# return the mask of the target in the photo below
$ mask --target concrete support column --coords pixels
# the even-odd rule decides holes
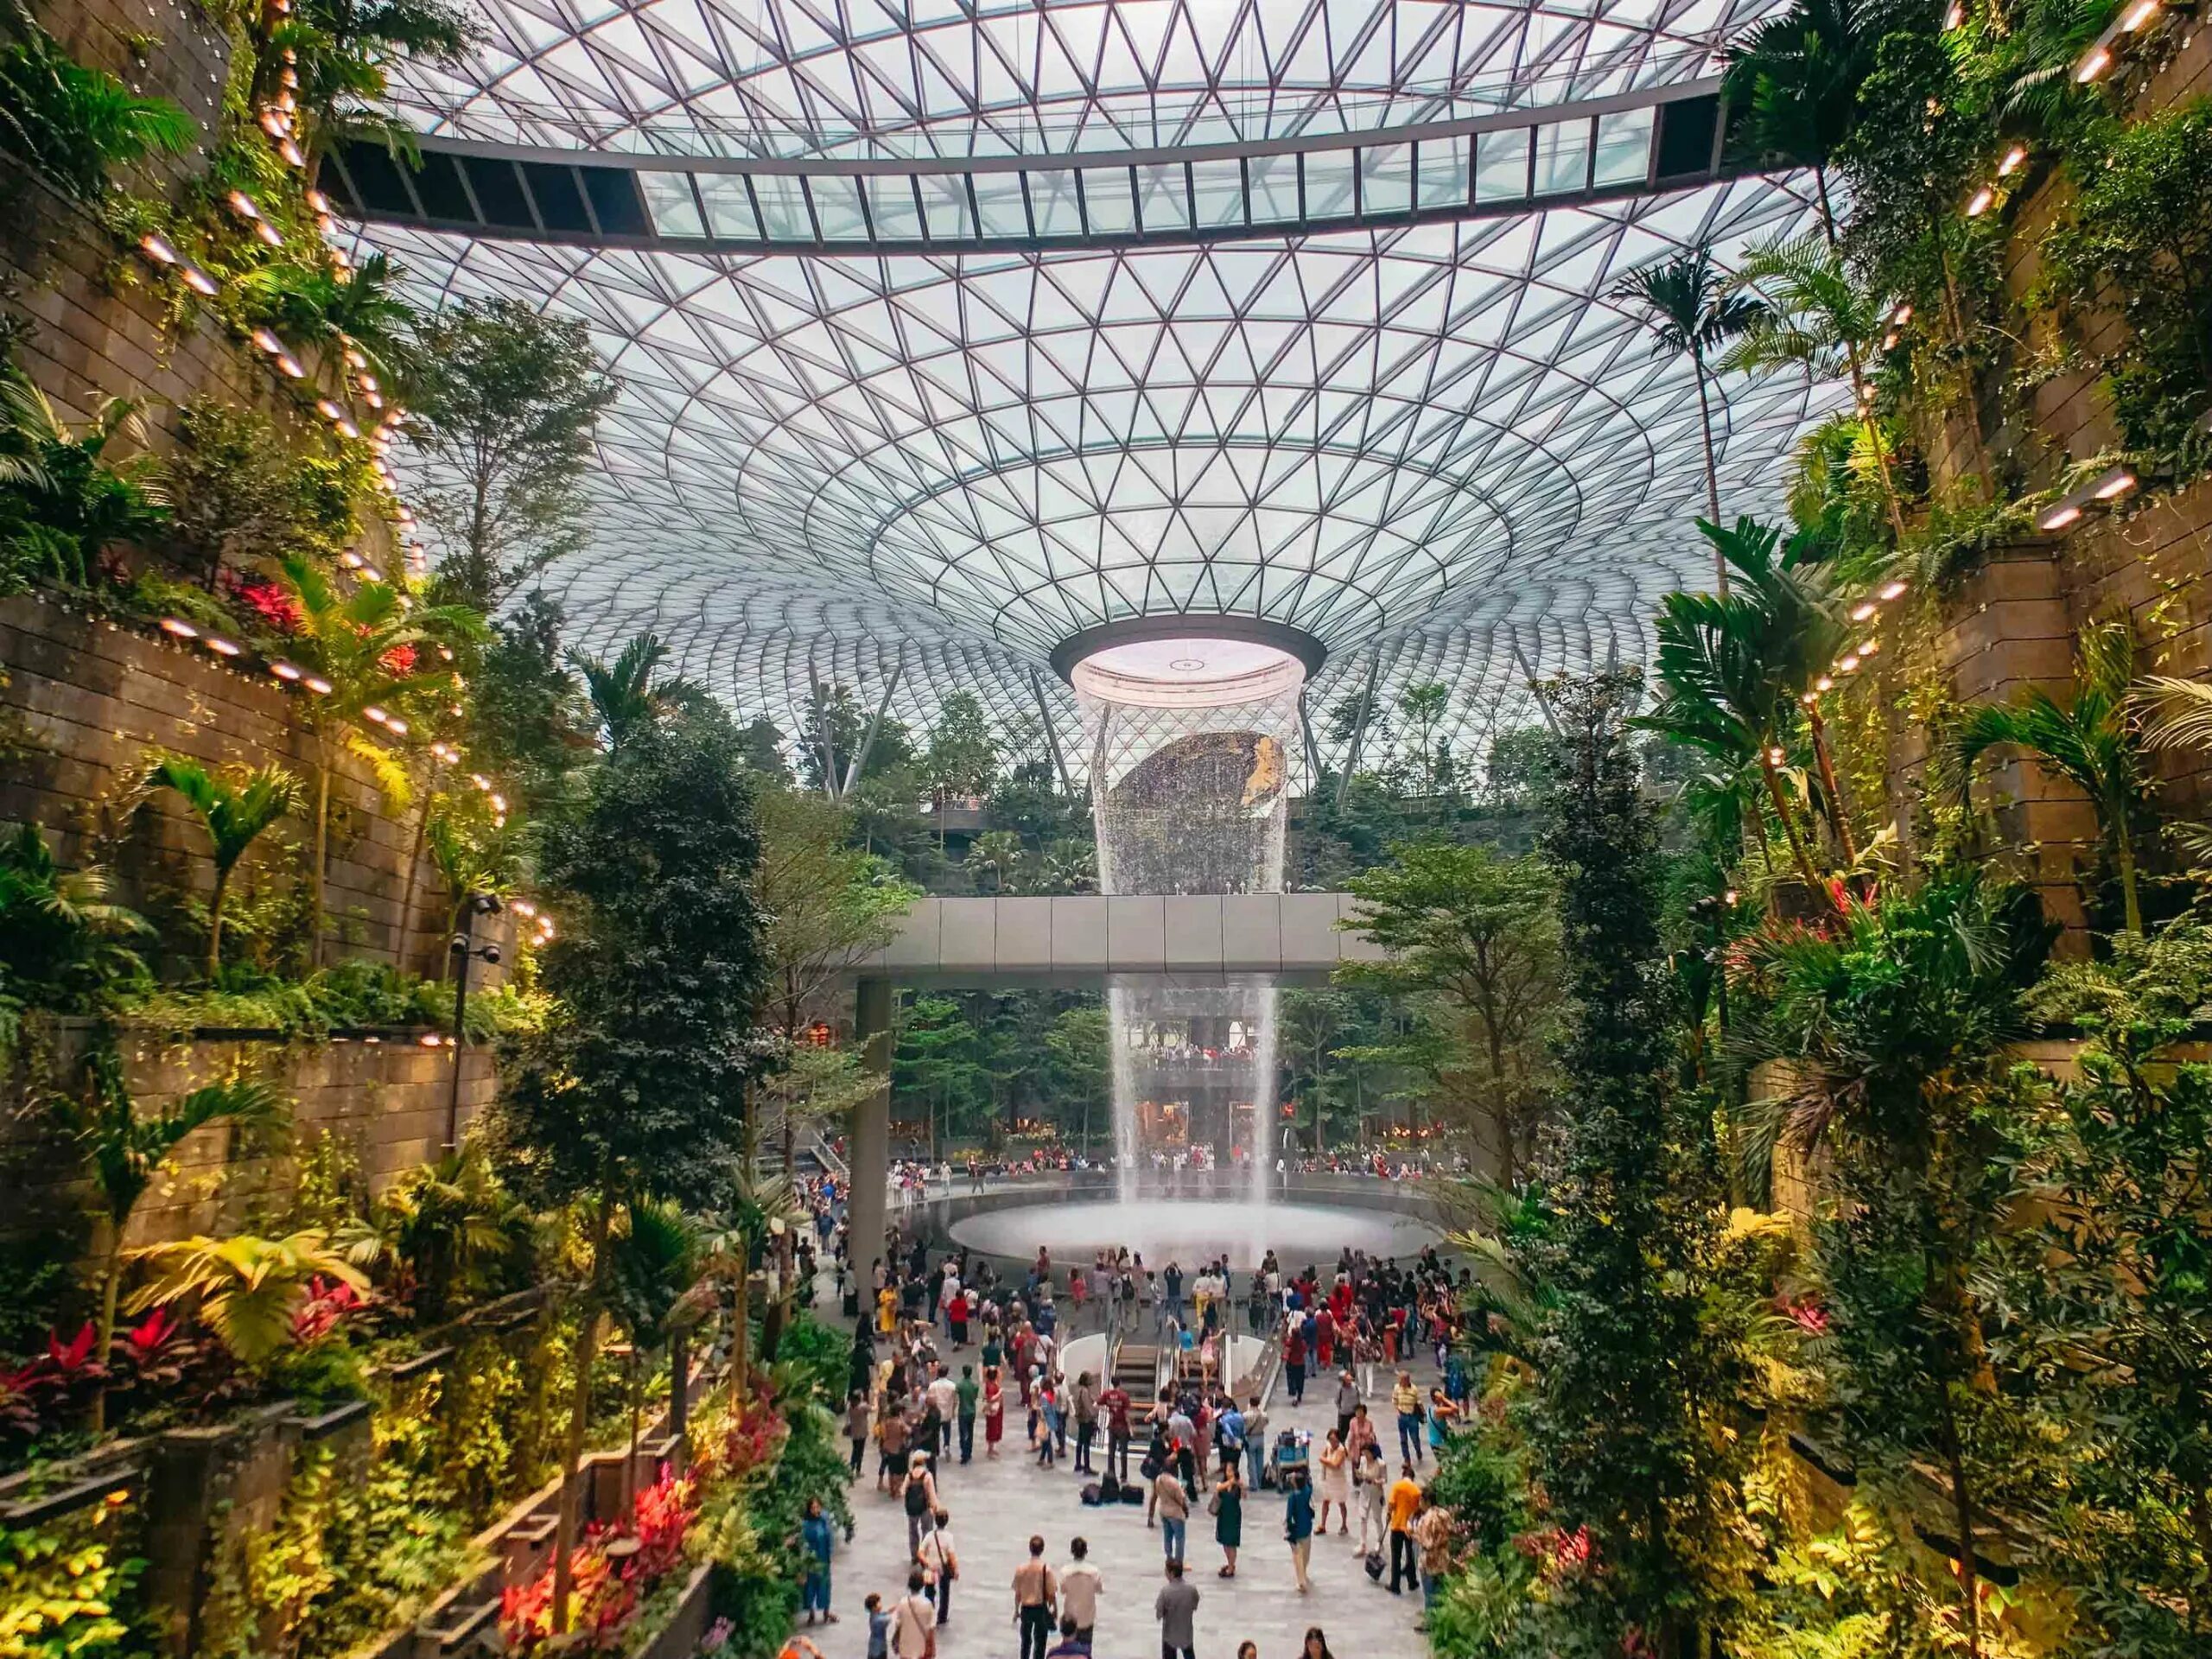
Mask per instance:
[[[848,1211],[849,1240],[856,1284],[861,1293],[862,1318],[873,1318],[870,1269],[884,1249],[886,1193],[888,1160],[888,1119],[893,1042],[893,988],[887,979],[862,977],[856,984],[855,1033],[865,1071],[877,1080],[877,1085],[853,1109],[849,1160],[851,1179]]]

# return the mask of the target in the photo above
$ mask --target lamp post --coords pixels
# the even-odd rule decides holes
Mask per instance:
[[[457,1149],[461,1080],[464,1050],[467,1045],[465,1017],[471,962],[478,958],[494,965],[502,959],[497,943],[475,944],[473,933],[477,917],[498,914],[503,907],[498,896],[480,892],[466,894],[461,903],[460,929],[450,939],[448,950],[455,965],[455,995],[453,1039],[454,1054],[442,1149],[449,1154]]]

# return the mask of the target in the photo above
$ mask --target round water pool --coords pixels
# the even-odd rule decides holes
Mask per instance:
[[[1380,1258],[1411,1256],[1441,1236],[1435,1226],[1418,1217],[1389,1210],[1341,1208],[1288,1200],[1263,1204],[1137,1200],[1021,1205],[988,1210],[954,1222],[949,1230],[957,1243],[995,1256],[1032,1260],[1041,1245],[1062,1263],[1090,1259],[1098,1251],[1127,1246],[1158,1270],[1173,1260],[1187,1268],[1225,1254],[1232,1268],[1249,1269],[1273,1247],[1284,1267],[1293,1271],[1312,1263],[1325,1267],[1348,1247]]]

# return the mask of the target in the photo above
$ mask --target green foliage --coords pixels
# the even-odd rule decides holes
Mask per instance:
[[[110,1000],[120,988],[144,979],[144,962],[125,940],[146,938],[153,930],[137,913],[110,901],[107,871],[98,866],[65,869],[38,826],[24,823],[0,842],[0,993],[22,1006],[72,1013],[91,1011]]]
[[[1985,704],[1968,709],[1955,741],[1961,790],[1969,785],[1976,762],[1993,747],[2019,747],[2083,791],[2093,804],[2119,876],[2126,930],[2139,935],[2144,925],[2139,892],[2136,849],[2139,819],[2146,805],[2140,741],[2128,702],[2134,679],[2134,649],[2131,620],[2125,617],[2092,622],[2078,636],[2075,681],[2071,698],[2063,704],[2040,689],[2030,688],[2009,705]]]
[[[1721,518],[1707,385],[1708,373],[1723,348],[1758,323],[1765,309],[1758,299],[1735,289],[1713,264],[1710,248],[1701,244],[1624,275],[1609,291],[1609,299],[1639,308],[1653,336],[1653,355],[1681,357],[1690,361],[1699,402],[1709,515],[1718,524]],[[1724,592],[1727,578],[1725,566],[1719,575]]]
[[[137,97],[112,75],[78,65],[34,19],[20,0],[10,0],[0,14],[0,143],[38,168],[58,189],[83,202],[98,202],[109,191],[111,172],[153,155],[176,155],[189,149],[199,135],[196,124],[182,108],[168,99]]]
[[[364,958],[350,958],[295,978],[274,976],[233,963],[224,968],[216,985],[203,990],[149,990],[118,1001],[118,1015],[133,1024],[170,1033],[207,1028],[272,1031],[290,1038],[325,1039],[334,1031],[450,1027],[454,1000],[451,987]],[[536,1020],[535,999],[505,989],[470,995],[467,1010],[471,1041],[486,1042]]]
[[[1348,964],[1338,969],[1337,981],[1409,1000],[1426,1017],[1415,1043],[1370,1049],[1361,1058],[1411,1065],[1469,1116],[1471,1128],[1491,1144],[1501,1182],[1510,1185],[1532,1149],[1548,1078],[1541,1044],[1560,988],[1559,935],[1549,873],[1535,857],[1509,858],[1485,846],[1411,843],[1397,847],[1390,863],[1350,880],[1349,889],[1359,905],[1356,925],[1389,954],[1387,961]]]
[[[486,772],[510,780],[513,795],[533,808],[557,798],[582,759],[588,722],[576,681],[564,664],[559,639],[565,615],[557,603],[533,590],[510,605],[493,624],[492,633],[470,675],[473,753]]]
[[[1702,1297],[1718,1205],[1709,1136],[1669,1084],[1670,1010],[1660,968],[1656,829],[1626,736],[1638,689],[1633,674],[1548,682],[1543,691],[1561,732],[1558,777],[1543,847],[1556,872],[1567,1002],[1560,1042],[1561,1147],[1544,1173],[1550,1224],[1522,1253],[1549,1297],[1529,1422],[1532,1470],[1562,1529],[1586,1528],[1602,1573],[1586,1586],[1583,1627],[1596,1640],[1636,1631],[1664,1659],[1700,1652],[1700,1632],[1721,1616],[1742,1573],[1726,1494],[1739,1465],[1740,1354],[1734,1344],[1706,1339]]]
[[[296,1338],[294,1317],[309,1299],[311,1281],[318,1280],[363,1292],[368,1281],[318,1230],[308,1230],[275,1239],[244,1235],[221,1239],[201,1236],[132,1252],[132,1259],[145,1263],[154,1276],[131,1300],[131,1312],[181,1301],[192,1304],[199,1318],[245,1366],[267,1369]]]
[[[704,1204],[723,1190],[741,1133],[747,1084],[759,1068],[750,1024],[762,984],[762,919],[753,892],[760,854],[749,773],[734,727],[713,709],[641,726],[593,772],[579,810],[548,826],[539,853],[539,885],[563,919],[563,932],[543,955],[541,982],[563,1004],[565,1016],[524,1039],[498,1114],[505,1148],[541,1193],[556,1199],[663,1195]]]
[[[145,1563],[122,1558],[111,1541],[99,1537],[70,1538],[56,1529],[0,1527],[0,1654],[10,1659],[118,1659],[148,1651],[147,1634],[137,1626],[135,1586]]]
[[[2212,409],[2212,100],[2199,99],[2113,127],[2104,143],[2082,146],[2070,159],[2082,184],[2068,221],[2044,245],[2047,283],[2052,294],[2071,306],[2119,313],[2128,327],[2127,338],[2104,362],[2115,413],[2131,447],[2157,454],[2189,457],[2197,467],[2212,455],[2198,424]]]
[[[137,399],[103,399],[88,424],[73,431],[41,391],[11,372],[0,372],[0,593],[18,590],[34,579],[82,589],[92,586],[106,550],[116,544],[143,543],[160,534],[169,519],[162,469],[145,448],[146,435]],[[137,453],[111,460],[109,451],[126,442]]]
[[[400,356],[403,394],[415,416],[406,429],[409,440],[425,455],[437,482],[423,501],[423,518],[441,539],[438,582],[452,597],[488,612],[559,556],[581,546],[582,491],[598,419],[616,397],[582,321],[558,319],[519,299],[464,298],[419,324]]]
[[[158,762],[149,777],[149,784],[175,791],[199,819],[209,840],[215,879],[209,909],[207,975],[212,985],[219,969],[224,906],[232,871],[255,840],[279,820],[300,810],[303,795],[297,779],[281,767],[264,765],[234,784],[188,757],[169,756]]]
[[[179,448],[167,476],[172,504],[170,550],[212,591],[221,572],[260,569],[304,548],[334,557],[359,533],[353,503],[367,470],[343,458],[295,454],[264,416],[204,397],[184,405],[178,424]]]

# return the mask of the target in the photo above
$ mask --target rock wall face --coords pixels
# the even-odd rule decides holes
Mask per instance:
[[[0,600],[0,823],[32,822],[43,827],[65,861],[107,864],[118,877],[120,901],[140,907],[159,905],[165,893],[207,894],[213,874],[202,831],[173,793],[138,790],[150,763],[164,752],[186,755],[211,766],[283,766],[312,786],[314,741],[297,719],[298,693],[157,636],[143,635],[31,595]],[[378,792],[365,766],[340,753],[334,766],[326,889],[327,956],[362,955],[435,973],[446,902],[435,867],[418,858],[404,942],[401,914],[420,806],[397,812]],[[312,843],[308,823],[294,818],[269,835],[293,844],[292,860],[302,875]],[[272,862],[257,847],[236,879],[249,880]]]

